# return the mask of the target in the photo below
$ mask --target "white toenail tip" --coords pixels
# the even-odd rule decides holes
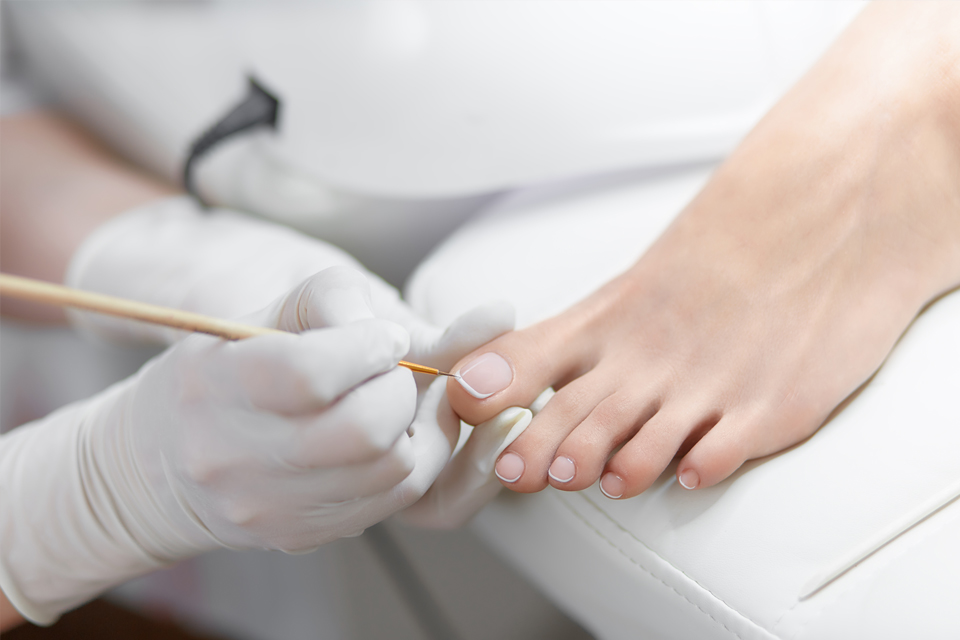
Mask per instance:
[[[498,471],[494,470],[494,472],[497,478],[498,478],[504,482],[510,483],[514,483],[515,482],[521,477],[522,473],[516,477],[511,479],[506,478],[499,473]]]
[[[612,495],[605,490],[601,484],[599,488],[600,488],[601,492],[607,497],[611,499],[617,499],[621,498],[623,494],[621,493],[617,495]]]
[[[459,374],[455,374],[455,378],[462,387],[472,396],[477,399],[485,399],[493,395],[493,393],[482,394],[477,391],[470,386]]]
[[[571,482],[573,478],[562,479],[555,476],[550,472],[548,470],[548,476],[553,480],[560,483],[566,483]]]

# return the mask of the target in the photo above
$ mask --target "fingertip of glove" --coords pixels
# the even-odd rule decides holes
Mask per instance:
[[[376,318],[357,322],[353,326],[360,331],[360,339],[372,362],[383,362],[384,366],[394,366],[410,351],[410,336],[406,329],[397,323],[388,320]]]

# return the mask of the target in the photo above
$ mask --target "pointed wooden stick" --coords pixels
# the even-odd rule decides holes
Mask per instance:
[[[231,340],[240,340],[256,336],[289,333],[276,329],[260,327],[185,311],[72,288],[28,278],[0,273],[0,295],[43,303],[69,307],[165,326],[186,331],[203,333]],[[434,368],[400,360],[398,364],[413,371],[434,375],[457,376]]]

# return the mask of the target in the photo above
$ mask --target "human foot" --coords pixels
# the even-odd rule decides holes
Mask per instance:
[[[549,484],[564,490],[581,490],[601,478],[601,488],[609,497],[629,497],[644,491],[679,453],[678,481],[688,489],[708,487],[726,478],[746,460],[777,452],[810,436],[848,395],[873,374],[916,314],[934,297],[960,284],[960,132],[957,77],[946,74],[931,82],[943,68],[926,63],[931,73],[872,76],[863,69],[867,54],[892,24],[905,25],[886,8],[868,10],[820,64],[759,125],[669,229],[634,267],[567,311],[533,327],[501,337],[463,360],[457,368],[474,394],[453,380],[447,385],[452,406],[467,422],[480,423],[510,405],[527,406],[548,385],[559,390],[522,436],[500,458],[496,469],[504,484],[520,492],[538,491]]]

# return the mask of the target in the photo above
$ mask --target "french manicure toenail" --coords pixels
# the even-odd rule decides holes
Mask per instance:
[[[474,397],[478,399],[484,399],[509,386],[513,378],[513,371],[505,359],[496,353],[488,352],[469,362],[459,370],[457,379],[463,388]]]
[[[678,475],[678,481],[685,489],[690,490],[696,489],[700,481],[698,473],[692,469],[687,469]]]
[[[600,489],[608,498],[615,499],[622,497],[625,487],[625,483],[622,477],[611,472],[609,472],[602,477],[600,484]]]
[[[556,458],[549,468],[548,473],[549,477],[558,482],[562,483],[566,483],[572,480],[576,473],[576,467],[574,462],[570,457],[561,456]]]
[[[523,459],[518,455],[514,453],[505,453],[498,461],[495,467],[495,473],[498,478],[505,482],[510,483],[516,482],[522,475],[525,467]]]

